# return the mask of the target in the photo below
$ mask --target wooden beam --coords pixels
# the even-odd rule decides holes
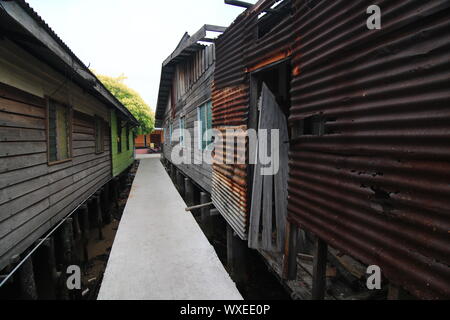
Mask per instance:
[[[205,203],[202,203],[202,204],[189,207],[185,208],[185,211],[190,211],[198,209],[209,209],[207,208],[214,204],[213,203],[213,202],[209,202]]]
[[[225,27],[214,25],[205,24],[204,26],[206,30],[206,31],[217,32],[221,32],[221,33],[226,31],[227,27]]]

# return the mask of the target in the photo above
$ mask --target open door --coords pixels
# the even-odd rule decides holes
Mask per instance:
[[[265,83],[263,83],[261,93],[258,104],[259,117],[258,122],[258,130],[267,129],[267,135],[259,135],[258,140],[258,145],[255,157],[255,164],[253,172],[253,176],[248,243],[249,247],[256,249],[261,249],[276,252],[280,252],[284,245],[284,241],[287,210],[288,153],[289,149],[288,143],[289,139],[286,116],[278,104],[274,95]],[[272,161],[270,165],[264,164],[261,157],[260,146],[267,148],[261,148],[263,152],[267,152]],[[277,158],[275,153],[278,153],[279,164],[273,163]],[[278,144],[273,144],[271,139],[278,139]],[[278,130],[278,136],[275,134],[271,134],[272,130]]]

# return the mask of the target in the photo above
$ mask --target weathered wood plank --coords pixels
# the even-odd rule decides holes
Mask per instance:
[[[95,141],[73,141],[72,146],[73,144],[73,149],[84,148],[95,147]]]
[[[0,266],[10,256],[17,252],[21,252],[33,243],[49,229],[57,223],[78,205],[84,201],[88,195],[101,187],[109,178],[106,176],[98,176],[96,179],[76,190],[71,197],[66,198],[56,206],[48,209],[35,216],[32,222],[22,224],[19,229],[15,229],[4,237],[0,239],[3,246],[0,247]],[[58,212],[55,214],[52,212]]]
[[[47,163],[47,153],[39,153],[41,154],[25,155],[17,156],[5,158],[1,159],[0,164],[0,173],[3,173],[9,171],[35,166],[40,164]]]
[[[73,136],[73,141],[95,141],[95,137],[94,135],[79,133],[74,133]]]
[[[0,157],[13,156],[21,155],[26,154],[41,153],[47,151],[47,147],[46,142],[37,142],[21,141],[19,142],[0,142]]]
[[[39,118],[44,119],[46,115],[45,110],[44,108],[31,105],[0,97],[0,111],[18,114],[23,115],[31,116]]]
[[[53,199],[45,197],[40,201],[22,211],[17,214],[13,215],[8,219],[4,221],[0,224],[0,238],[12,231],[25,224],[33,218],[39,216],[45,209],[48,212],[58,212],[65,207],[68,201],[75,201],[77,193],[86,188],[86,185],[90,186],[101,177],[107,177],[108,173],[105,169],[94,174],[90,175],[90,179],[84,180],[80,180],[76,183],[71,185],[65,189],[64,196],[61,196],[62,194],[57,198],[53,198]]]
[[[45,120],[37,118],[29,117],[22,115],[13,114],[0,111],[0,126],[11,127],[27,128],[36,129],[45,129]]]
[[[46,141],[46,135],[45,130],[37,129],[14,128],[10,127],[0,127],[0,141],[10,142],[29,141]]]
[[[21,90],[5,84],[1,83],[0,84],[0,97],[13,100],[32,105],[40,107],[45,107],[45,99],[36,96],[28,93]]]

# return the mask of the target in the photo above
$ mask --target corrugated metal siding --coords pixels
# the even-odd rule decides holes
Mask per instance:
[[[367,264],[379,264],[384,275],[392,282],[405,288],[420,299],[450,298],[450,184],[450,89],[450,18],[449,1],[373,1],[296,1],[295,32],[291,114],[289,119],[290,125],[295,126],[298,121],[313,115],[319,115],[325,120],[325,134],[321,136],[305,135],[291,142],[289,193],[289,220],[315,233],[333,246]],[[380,5],[382,12],[382,29],[371,31],[366,28],[366,8],[373,4]]]
[[[249,72],[254,71],[270,64],[281,60],[290,57],[292,53],[292,43],[293,39],[292,26],[292,16],[290,15],[284,17],[266,34],[260,38],[258,36],[258,16],[266,9],[277,1],[268,1],[261,2],[261,6],[255,8],[250,11],[246,21],[245,43],[246,45],[245,63],[246,67],[244,71]]]
[[[227,129],[238,129],[247,130],[248,107],[249,96],[248,85],[245,81],[243,54],[244,33],[244,21],[241,15],[216,42],[216,66],[212,96],[213,100],[213,127],[223,132]],[[247,165],[222,164],[221,156],[216,149],[216,155],[214,159],[212,175],[212,200],[215,206],[242,239],[246,239],[248,206],[247,201]],[[224,147],[224,153],[228,152]]]
[[[213,127],[223,132],[227,129],[240,129],[246,131],[248,127],[250,102],[249,85],[249,73],[275,62],[288,58],[292,54],[291,45],[293,38],[291,30],[292,17],[288,16],[284,18],[266,34],[258,39],[258,17],[266,9],[272,6],[276,1],[262,1],[239,16],[231,26],[216,40],[216,66],[213,96]],[[247,238],[249,204],[250,202],[248,182],[249,169],[247,165],[222,164],[217,160],[213,166],[213,184],[212,201],[242,240]],[[232,151],[225,148],[223,153],[227,154]],[[219,160],[220,156],[214,159]]]

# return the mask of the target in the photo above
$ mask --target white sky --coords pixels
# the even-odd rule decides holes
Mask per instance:
[[[128,77],[126,84],[140,93],[153,110],[156,106],[160,75],[162,62],[175,48],[186,30],[191,35],[205,24],[213,24],[227,27],[245,9],[224,4],[224,0],[87,0],[27,0],[31,7],[36,11],[83,62],[98,73],[113,76],[117,76],[123,73]],[[256,0],[250,0],[246,2],[256,3]]]

